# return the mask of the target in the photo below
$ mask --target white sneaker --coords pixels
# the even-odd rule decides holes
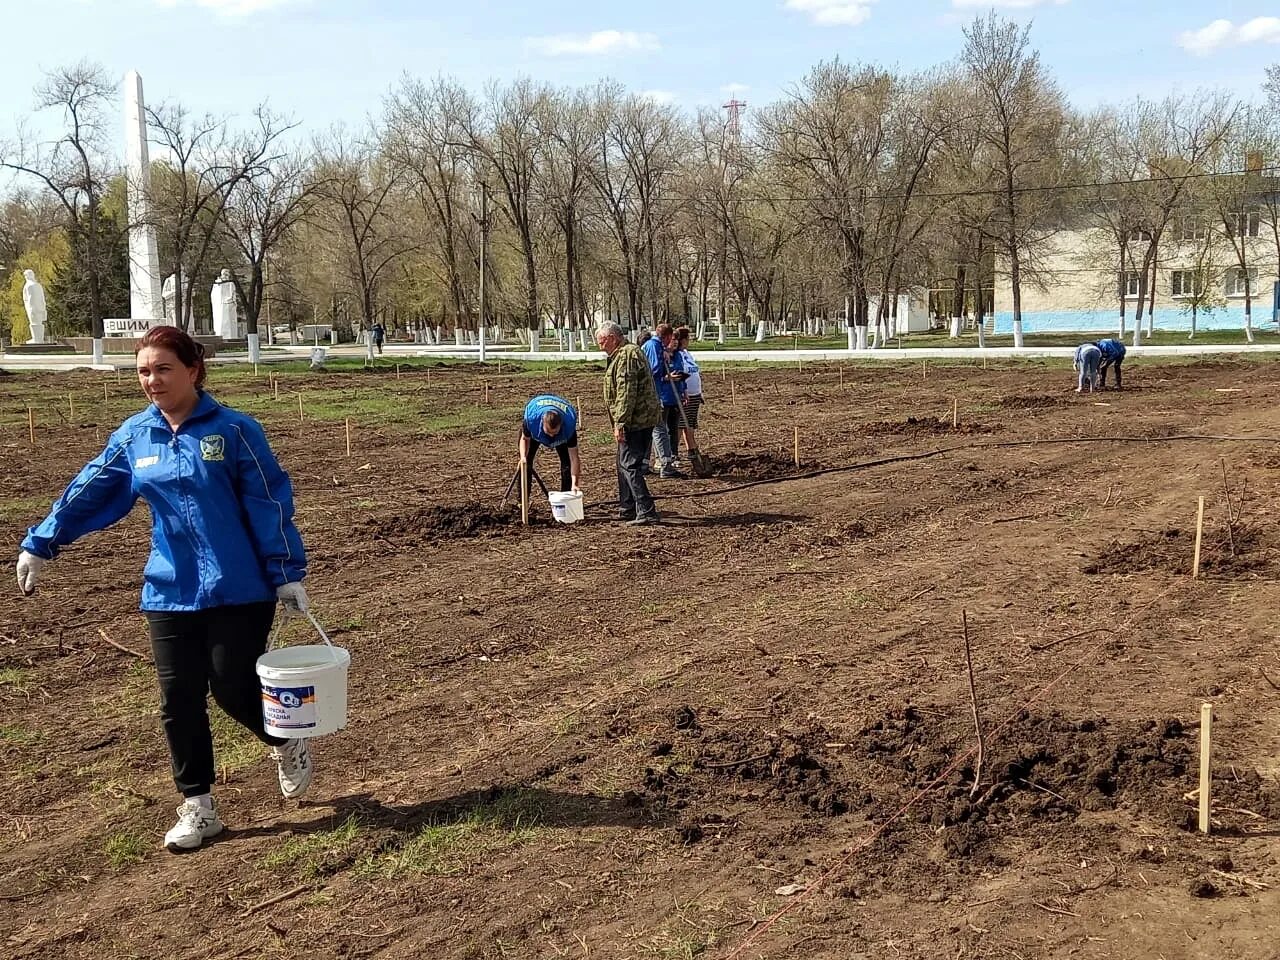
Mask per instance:
[[[166,834],[164,840],[165,847],[172,851],[197,849],[206,839],[219,835],[225,827],[218,815],[215,806],[205,806],[193,799],[188,799],[177,809],[178,821]]]
[[[301,797],[310,785],[313,775],[313,766],[310,758],[307,740],[298,738],[289,740],[279,746],[271,749],[270,754],[278,765],[278,777],[282,795],[289,800]]]

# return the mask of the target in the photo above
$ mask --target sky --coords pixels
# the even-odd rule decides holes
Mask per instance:
[[[525,0],[58,0],[0,0],[7,40],[0,70],[0,137],[31,116],[32,90],[45,70],[86,58],[121,78],[130,67],[142,73],[148,104],[178,100],[194,112],[245,116],[261,101],[317,133],[338,122],[354,128],[381,112],[383,97],[402,75],[452,75],[474,89],[522,75],[555,85],[583,85],[610,76],[633,90],[688,108],[718,107],[733,96],[757,106],[782,96],[819,60],[834,58],[916,70],[944,63],[959,53],[963,25],[994,6],[1000,13],[1032,24],[1032,42],[1077,107],[1203,87],[1226,87],[1246,97],[1257,97],[1266,66],[1280,60],[1280,0],[930,0]]]

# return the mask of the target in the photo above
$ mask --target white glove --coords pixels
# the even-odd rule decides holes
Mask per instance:
[[[300,616],[306,613],[310,607],[307,595],[301,582],[285,583],[277,588],[276,596],[283,607],[286,617]]]
[[[25,551],[21,551],[16,567],[18,584],[24,595],[31,595],[34,591],[41,571],[47,560]]]

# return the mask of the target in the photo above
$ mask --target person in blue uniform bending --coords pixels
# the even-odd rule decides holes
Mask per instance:
[[[176,785],[183,798],[174,827],[167,832],[163,844],[173,851],[194,849],[224,829],[211,793],[216,769],[206,700],[210,692],[225,712],[271,748],[283,796],[297,799],[307,790],[314,772],[305,739],[278,739],[265,733],[256,660],[266,650],[278,600],[289,615],[305,613],[309,605],[302,582],[307,570],[305,552],[293,519],[292,485],[272,453],[260,424],[249,416],[223,406],[204,390],[203,347],[178,328],[160,325],[145,332],[137,351],[138,380],[151,405],[116,428],[104,449],[67,487],[47,515],[23,540],[16,570],[21,592],[32,595],[45,564],[84,535],[108,527],[126,516],[140,497],[152,512],[151,553],[145,568],[140,608],[147,619],[160,688],[160,710]]]
[[[519,442],[519,452],[521,463],[528,463],[531,475],[535,456],[540,445],[554,449],[559,456],[561,472],[560,492],[579,491],[581,469],[577,437],[578,415],[574,407],[564,398],[548,394],[536,396],[528,402],[523,414]]]
[[[681,425],[681,408],[686,389],[687,374],[676,348],[674,328],[669,323],[660,323],[656,328],[654,337],[646,341],[642,349],[650,365],[662,410],[661,418],[653,430],[653,446],[656,450],[660,467],[659,477],[684,479],[688,476],[678,469],[678,460]]]
[[[1098,370],[1101,358],[1101,350],[1092,342],[1080,345],[1076,350],[1073,363],[1073,368],[1078,374],[1078,380],[1077,393],[1083,392],[1086,384],[1091,392],[1097,389],[1098,379]]]
[[[1126,351],[1124,344],[1117,339],[1108,338],[1097,341],[1095,345],[1099,348],[1101,355],[1099,371],[1099,384],[1101,389],[1105,389],[1108,369],[1114,366],[1116,390],[1122,390],[1122,366]]]

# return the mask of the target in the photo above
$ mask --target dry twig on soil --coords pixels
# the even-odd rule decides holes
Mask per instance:
[[[984,737],[980,717],[972,664],[971,651],[967,625],[967,610],[962,610],[962,626],[965,657],[972,710],[978,744],[975,762],[974,782],[970,792],[970,800],[976,796],[981,784],[983,763],[985,750]]]
[[[129,655],[146,662],[151,662],[151,658],[146,655],[126,647],[110,638],[108,634],[102,628],[98,628],[97,632],[106,643],[115,648]]]
[[[312,889],[312,883],[302,884],[262,901],[247,908],[240,915],[241,919],[246,918],[261,910],[284,901]]]

